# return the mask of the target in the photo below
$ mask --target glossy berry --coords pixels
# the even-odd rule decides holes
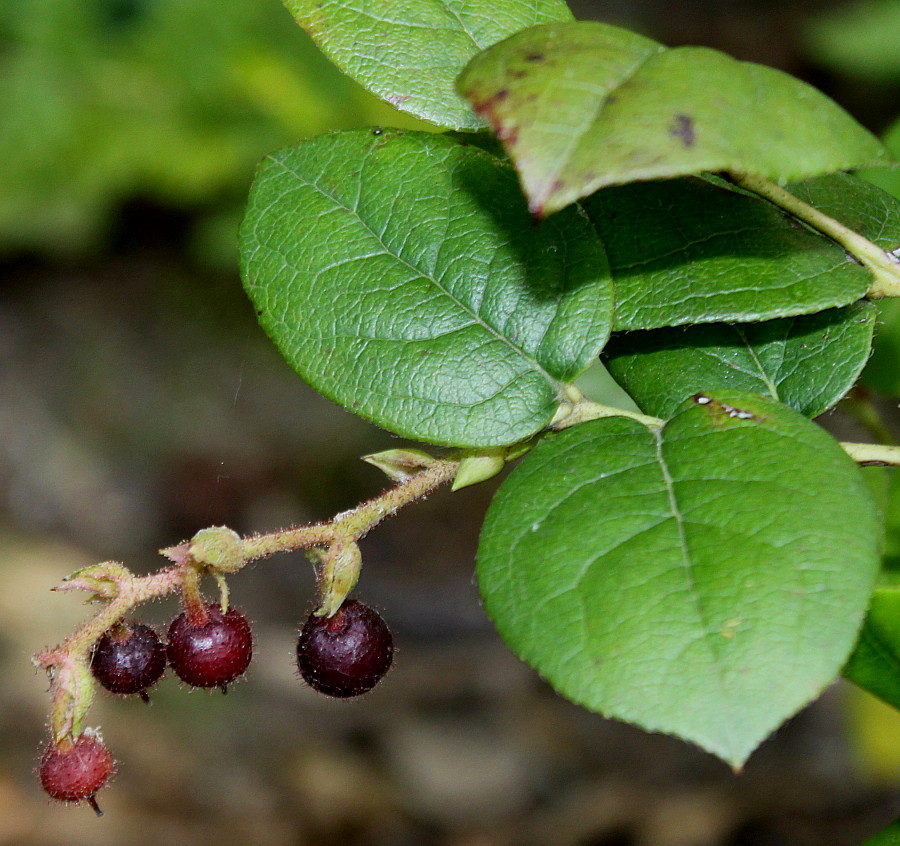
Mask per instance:
[[[104,688],[116,694],[136,694],[148,702],[147,690],[155,684],[163,674],[167,663],[166,648],[152,627],[142,624],[120,624],[104,634],[97,643],[92,656],[91,669],[95,677]]]
[[[39,773],[42,786],[46,793],[54,799],[66,802],[76,802],[87,801],[98,816],[102,816],[94,795],[108,780],[115,768],[111,755],[97,734],[87,730],[75,742],[68,741],[58,745],[50,743],[41,759]]]
[[[332,618],[311,614],[302,628],[297,645],[297,663],[301,676],[315,690],[334,697],[351,697],[367,692],[381,680],[391,666],[393,655],[393,636],[382,618],[373,608],[354,600],[347,600]]]
[[[181,614],[173,620],[169,628],[168,654],[170,665],[181,680],[194,687],[209,688],[218,687],[227,693],[227,685],[244,673],[252,659],[252,636],[249,624],[245,617],[233,607],[223,614],[218,603],[206,604],[208,618],[206,624],[199,626],[192,625],[186,613]]]

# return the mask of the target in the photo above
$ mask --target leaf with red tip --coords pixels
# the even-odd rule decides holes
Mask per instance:
[[[670,48],[620,28],[594,22],[542,24],[517,34],[479,54],[461,74],[457,89],[492,126],[516,165],[533,213],[544,216],[607,185],[718,171],[743,172],[784,181],[890,161],[886,149],[842,109],[814,88],[775,69],[736,60],[715,50],[693,47]]]

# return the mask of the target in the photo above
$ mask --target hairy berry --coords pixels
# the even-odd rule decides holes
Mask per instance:
[[[98,815],[103,816],[96,802],[95,795],[113,773],[115,768],[113,760],[108,750],[96,733],[88,730],[75,741],[65,741],[58,745],[50,743],[42,756],[39,769],[41,784],[46,793],[54,799],[66,802],[76,802],[87,801]]]
[[[347,600],[331,618],[311,614],[302,628],[297,645],[297,663],[301,676],[315,690],[334,697],[351,697],[367,692],[381,680],[391,666],[393,655],[393,637],[382,617],[372,608],[355,600]]]
[[[104,634],[97,643],[92,656],[91,669],[95,677],[104,688],[116,694],[137,694],[146,701],[150,701],[147,692],[163,675],[167,662],[166,647],[152,628],[143,624],[119,624]]]
[[[248,620],[233,607],[223,614],[219,603],[206,604],[207,622],[199,626],[193,625],[187,613],[182,613],[173,620],[169,628],[168,654],[170,665],[181,680],[192,686],[204,688],[220,687],[223,692],[227,692],[227,685],[244,673],[252,659],[252,635]]]

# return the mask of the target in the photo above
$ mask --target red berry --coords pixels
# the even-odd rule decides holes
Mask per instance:
[[[381,680],[391,666],[393,655],[393,636],[382,618],[373,608],[354,600],[347,600],[332,618],[311,614],[302,628],[297,645],[297,662],[300,673],[306,682],[317,691],[335,697],[351,697],[367,692]]]
[[[146,691],[160,679],[164,672],[167,663],[166,648],[152,627],[142,624],[119,624],[104,634],[95,646],[90,667],[95,677],[104,688],[116,694],[139,694],[144,701],[149,701]]]
[[[175,618],[169,628],[168,658],[171,666],[181,680],[192,686],[206,688],[219,687],[227,693],[227,685],[244,673],[252,659],[252,636],[249,624],[245,617],[233,607],[223,614],[219,604],[211,603],[206,606],[208,618],[204,625],[194,626],[185,612]]]
[[[66,802],[87,801],[99,816],[103,815],[95,801],[95,794],[107,781],[115,769],[113,759],[97,733],[88,730],[75,741],[65,741],[58,745],[50,743],[41,758],[39,773],[42,786],[46,793],[54,799]]]

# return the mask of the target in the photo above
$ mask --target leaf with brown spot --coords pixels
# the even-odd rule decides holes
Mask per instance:
[[[540,442],[506,478],[488,510],[479,544],[478,578],[486,609],[509,645],[565,697],[604,715],[688,739],[738,768],[770,732],[820,693],[838,675],[856,639],[879,568],[880,517],[858,469],[833,438],[809,420],[773,400],[745,393],[708,391],[706,404],[687,400],[661,430],[623,418],[606,418],[578,425]]]
[[[533,213],[542,217],[604,186],[705,172],[744,172],[778,180],[797,180],[820,174],[888,162],[890,157],[879,141],[832,101],[805,83],[774,69],[736,60],[718,51],[694,47],[671,48],[617,27],[594,22],[544,24],[519,33],[474,57],[458,80],[458,90],[502,139],[514,132],[515,142],[505,145],[516,166]],[[495,97],[499,90],[510,91],[501,101]]]

